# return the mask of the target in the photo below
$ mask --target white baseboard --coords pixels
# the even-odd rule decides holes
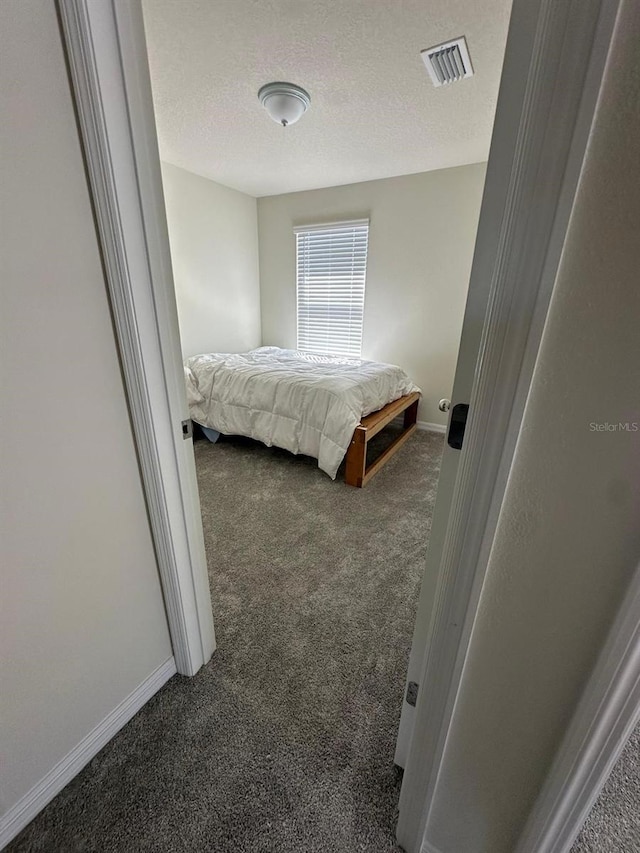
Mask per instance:
[[[417,421],[417,428],[420,430],[429,431],[442,434],[446,433],[446,426],[444,425],[422,421]]]
[[[115,735],[176,672],[175,659],[171,657],[155,671],[115,708],[26,794],[0,819],[0,850],[4,848],[80,771]]]

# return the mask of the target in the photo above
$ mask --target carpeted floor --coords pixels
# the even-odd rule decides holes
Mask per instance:
[[[313,461],[240,439],[226,439],[214,445],[198,440],[195,447],[219,649],[210,664],[192,680],[174,677],[11,845],[10,851],[132,853],[136,851],[208,853],[381,853],[398,850],[394,838],[400,775],[392,761],[420,578],[423,568],[443,441],[437,434],[417,433],[364,490],[353,489],[320,473]]]
[[[640,727],[637,727],[625,747],[572,849],[570,853],[640,853]]]

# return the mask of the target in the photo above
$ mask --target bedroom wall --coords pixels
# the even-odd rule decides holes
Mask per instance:
[[[637,272],[640,268],[640,185],[629,177],[637,174],[640,160],[640,78],[637,73],[637,47],[640,40],[640,7],[637,0],[623,1],[587,155],[492,553],[432,814],[428,840],[439,853],[511,853],[557,749],[640,557],[640,295]],[[603,426],[629,423],[629,432]]]
[[[188,356],[211,351],[241,352],[257,347],[261,342],[260,291],[258,260],[257,206],[254,198],[167,163],[162,163],[162,173],[183,355]]]
[[[438,400],[451,394],[484,180],[485,163],[332,188],[262,198],[258,199],[262,327],[263,344],[296,347],[296,298],[295,241],[292,230],[295,225],[370,217],[370,226],[363,341],[363,358],[398,364],[406,370],[423,391],[419,420],[446,425],[446,416],[437,409]]]
[[[4,0],[0,3],[2,148],[1,177],[1,373],[3,418],[0,437],[2,572],[0,603],[1,665],[0,839],[17,803],[137,687],[173,656],[113,331],[54,0]]]

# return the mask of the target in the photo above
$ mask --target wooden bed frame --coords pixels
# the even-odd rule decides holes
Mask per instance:
[[[417,428],[417,412],[420,396],[418,391],[398,399],[364,418],[356,428],[346,455],[345,483],[349,485],[361,488],[369,481],[402,445]],[[393,420],[404,412],[404,430],[383,453],[371,464],[367,467],[366,460],[368,442]]]

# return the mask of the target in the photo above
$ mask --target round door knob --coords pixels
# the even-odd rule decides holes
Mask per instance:
[[[442,399],[441,399],[438,405],[439,410],[443,412],[448,412],[450,408],[452,402],[448,399],[444,398]]]

